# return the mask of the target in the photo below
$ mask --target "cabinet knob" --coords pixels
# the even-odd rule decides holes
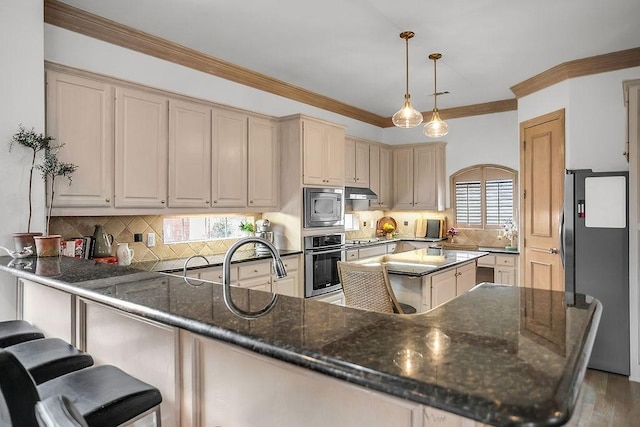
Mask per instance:
[[[211,202],[209,201],[205,201],[205,204],[209,204]]]
[[[162,199],[161,204],[165,204],[165,200],[163,200]]]
[[[250,203],[251,204],[255,202],[251,200]]]
[[[105,200],[108,204],[110,202],[110,198],[106,198]]]
[[[216,204],[217,202],[217,200],[214,200],[213,203]]]

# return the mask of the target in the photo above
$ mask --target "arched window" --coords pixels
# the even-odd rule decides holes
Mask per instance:
[[[474,165],[452,174],[450,178],[451,198],[455,216],[455,226],[463,228],[478,228],[483,229],[500,228],[510,219],[516,221],[515,214],[517,207],[517,171],[507,167],[498,165]]]

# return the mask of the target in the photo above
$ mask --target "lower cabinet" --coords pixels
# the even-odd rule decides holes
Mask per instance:
[[[332,304],[344,306],[345,304],[344,294],[341,290],[334,292],[328,294],[313,298],[314,301],[318,301]]]
[[[230,271],[231,285],[249,289],[271,292],[289,296],[298,297],[302,295],[301,282],[300,284],[298,273],[300,262],[299,255],[283,256],[282,259],[287,271],[287,276],[281,279],[277,279],[273,272],[271,259],[267,259],[232,265]],[[222,267],[208,267],[210,268],[196,269],[188,271],[187,276],[216,283],[222,283]]]
[[[518,254],[491,254],[478,259],[477,263],[478,267],[478,275],[481,280],[500,284],[517,285],[518,283]]]
[[[472,261],[457,267],[449,269],[423,277],[422,282],[422,311],[426,311],[434,308],[473,288],[476,283],[476,262]]]

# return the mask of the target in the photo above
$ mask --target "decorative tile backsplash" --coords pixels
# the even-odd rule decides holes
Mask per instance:
[[[96,224],[103,225],[105,232],[113,236],[112,252],[114,256],[118,243],[129,243],[129,247],[134,250],[133,262],[164,260],[189,257],[196,254],[209,255],[224,253],[238,238],[212,241],[169,244],[163,244],[163,215],[150,215],[148,216],[109,216],[87,217],[52,217],[51,222],[51,234],[61,234],[64,239],[93,235]],[[146,247],[146,236],[151,232],[156,234],[155,247]],[[143,233],[143,242],[134,242],[134,233]]]
[[[378,220],[385,216],[393,217],[397,224],[398,237],[415,237],[415,220],[422,218],[442,218],[446,219],[446,226],[448,229],[453,222],[453,210],[449,209],[444,212],[428,211],[359,211],[349,212],[354,215],[354,223],[359,224],[359,230],[346,231],[346,239],[363,239],[376,237],[376,225]],[[462,229],[458,229],[459,234],[455,238],[455,242],[462,245],[473,245],[491,247],[503,247],[509,244],[508,240],[498,238],[499,234],[499,230]]]

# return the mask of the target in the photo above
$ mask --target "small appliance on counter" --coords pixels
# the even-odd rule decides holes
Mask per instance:
[[[274,242],[274,234],[271,230],[271,222],[267,219],[260,219],[256,221],[256,229],[255,236],[260,237],[268,241],[273,244]],[[269,254],[270,253],[268,249],[265,245],[261,244],[256,244],[256,254],[261,255]]]

